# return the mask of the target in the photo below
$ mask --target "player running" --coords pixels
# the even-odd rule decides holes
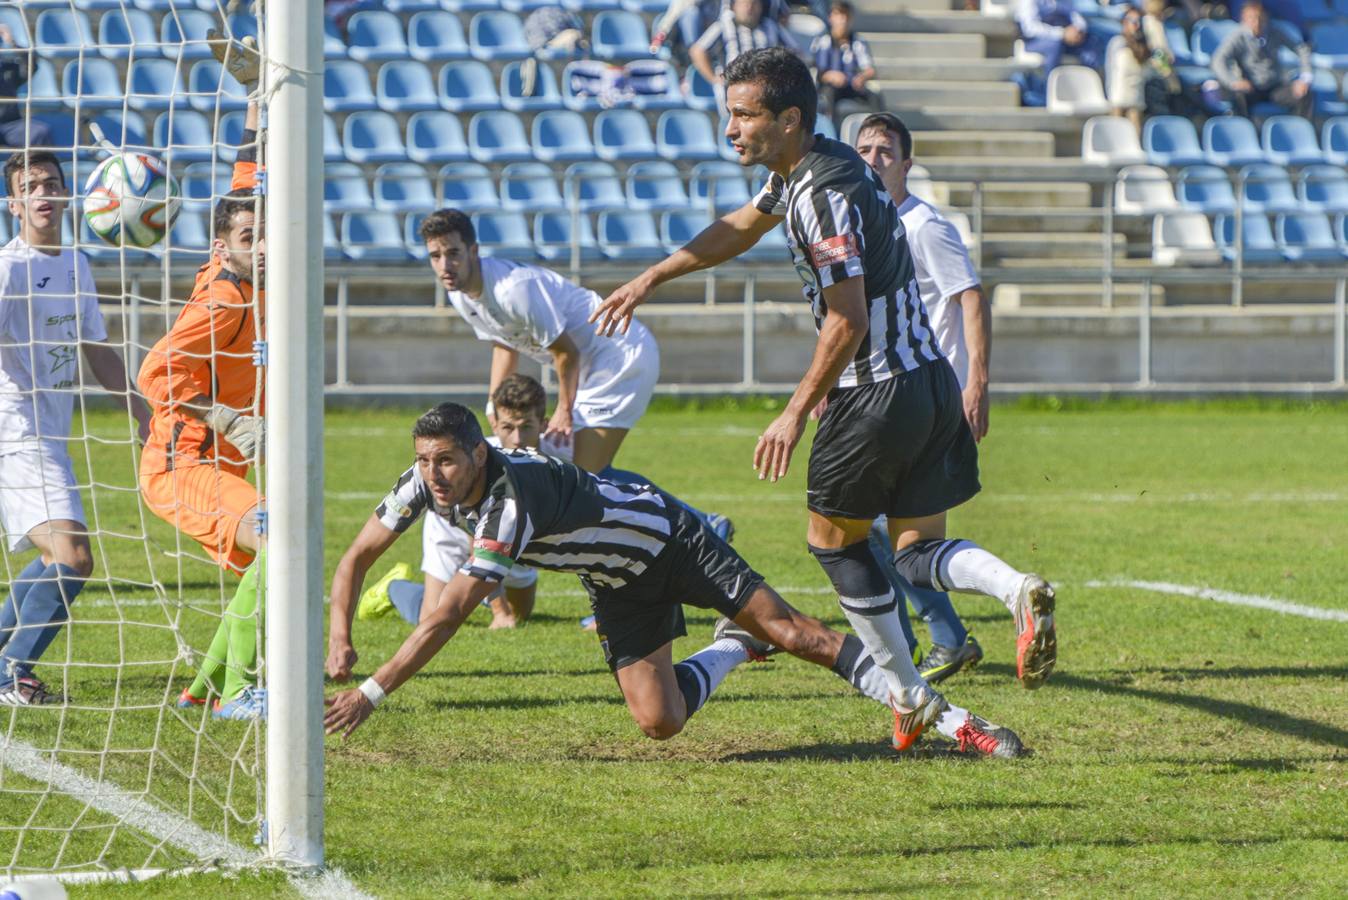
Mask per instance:
[[[0,250],[0,524],[12,554],[36,548],[39,554],[10,579],[10,591],[0,610],[0,704],[19,706],[65,702],[34,675],[34,668],[70,616],[70,606],[92,573],[93,565],[84,512],[68,449],[75,395],[83,389],[85,371],[80,364],[80,352],[94,378],[123,404],[136,421],[142,442],[148,432],[149,415],[143,403],[129,393],[124,361],[108,343],[87,256],[61,244],[61,227],[70,195],[58,158],[51,152],[20,150],[10,155],[3,169],[9,212],[19,220],[19,234]]]
[[[613,333],[663,282],[737,257],[785,218],[792,255],[820,334],[812,363],[783,411],[760,435],[752,461],[761,478],[782,478],[811,411],[826,397],[829,401],[813,443],[808,470],[808,545],[838,592],[844,613],[889,679],[898,735],[908,721],[938,716],[946,701],[921,678],[910,657],[885,568],[867,547],[867,533],[877,516],[886,515],[898,571],[917,586],[978,592],[997,597],[1014,611],[1020,628],[1018,670],[1026,687],[1038,687],[1052,670],[1056,654],[1052,588],[1040,578],[1017,571],[970,541],[945,539],[945,512],[978,493],[977,446],[962,413],[956,377],[934,341],[895,206],[875,174],[849,146],[813,134],[817,95],[808,68],[786,50],[768,49],[743,54],[726,70],[728,134],[743,166],[764,165],[772,174],[755,200],[713,223],[687,245],[613,293],[593,315],[601,331]]]
[[[602,648],[635,721],[647,736],[663,740],[677,735],[732,668],[750,659],[750,642],[764,642],[831,669],[871,698],[888,703],[889,686],[857,638],[840,634],[789,607],[730,546],[657,487],[610,482],[560,460],[522,451],[504,452],[488,447],[471,410],[446,402],[424,414],[412,429],[417,464],[407,473],[422,501],[472,535],[472,554],[444,587],[437,606],[408,637],[394,657],[361,686],[327,699],[326,731],[350,735],[386,696],[417,672],[446,644],[469,614],[519,564],[580,575],[599,621]],[[895,737],[896,749],[908,749],[929,723],[970,751],[1005,757],[1020,755],[1021,743],[1014,734],[961,709],[944,705],[930,716],[913,714]],[[718,610],[746,632],[747,640],[728,634],[676,666],[672,660],[672,640],[684,634],[681,603]]]

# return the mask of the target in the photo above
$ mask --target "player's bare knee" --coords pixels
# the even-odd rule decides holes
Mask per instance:
[[[76,540],[64,543],[57,552],[57,562],[73,571],[80,579],[87,579],[92,575],[94,565],[90,548],[87,540]]]
[[[647,714],[638,714],[636,718],[638,726],[647,737],[659,741],[668,740],[681,732],[687,719],[671,710],[660,710]]]

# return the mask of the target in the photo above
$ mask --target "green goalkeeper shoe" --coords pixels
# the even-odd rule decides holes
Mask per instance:
[[[361,594],[356,611],[359,619],[365,621],[381,618],[395,612],[389,593],[390,584],[396,580],[413,580],[413,571],[410,565],[404,562],[396,564],[378,581]]]

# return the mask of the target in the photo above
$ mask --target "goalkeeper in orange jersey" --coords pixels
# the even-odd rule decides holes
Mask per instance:
[[[150,510],[196,541],[224,568],[244,575],[194,682],[179,697],[181,708],[204,704],[212,692],[218,695],[213,712],[216,718],[248,719],[265,716],[265,696],[256,687],[257,602],[262,582],[263,548],[258,526],[261,496],[245,477],[249,466],[262,451],[264,435],[262,369],[254,364],[255,343],[262,336],[263,293],[257,281],[264,273],[265,249],[261,204],[254,190],[257,183],[256,140],[260,114],[255,99],[249,105],[229,193],[217,200],[213,214],[210,259],[198,272],[192,294],[172,327],[150,350],[139,371],[138,386],[154,410],[150,437],[141,458],[140,491]],[[213,44],[231,72],[251,90],[257,82],[256,53],[249,46]]]

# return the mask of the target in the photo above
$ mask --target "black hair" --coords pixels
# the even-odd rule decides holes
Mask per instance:
[[[55,153],[43,150],[19,149],[9,156],[4,166],[3,173],[5,185],[11,196],[16,199],[20,198],[20,193],[13,184],[13,176],[35,166],[44,165],[50,165],[55,168],[60,178],[62,187],[66,186],[65,175],[59,159]]]
[[[534,414],[545,419],[547,398],[545,390],[540,382],[526,374],[516,373],[504,379],[492,394],[491,400],[498,411],[505,410],[526,414]]]
[[[755,49],[737,56],[725,69],[724,80],[726,87],[739,83],[755,83],[761,87],[763,105],[776,116],[789,107],[800,109],[802,127],[809,133],[813,133],[817,108],[817,93],[813,77],[805,63],[791,51],[781,47]]]
[[[449,438],[466,453],[471,453],[484,439],[480,425],[472,411],[457,403],[445,402],[434,407],[418,418],[412,429],[412,438]]]
[[[237,188],[220,197],[217,201],[212,214],[213,237],[222,239],[232,226],[234,216],[242,212],[257,212],[256,196],[250,188]]]
[[[877,129],[897,133],[899,137],[900,148],[903,160],[911,159],[913,150],[913,140],[910,132],[904,123],[895,114],[883,112],[868,115],[863,121],[857,132],[858,137],[862,132]]]
[[[444,238],[457,233],[464,244],[470,246],[476,243],[476,233],[470,217],[459,209],[445,208],[429,214],[422,222],[419,228],[419,236],[424,242],[436,238]]]
[[[829,12],[838,11],[843,12],[850,16],[854,13],[854,9],[850,0],[831,0],[829,8]]]

